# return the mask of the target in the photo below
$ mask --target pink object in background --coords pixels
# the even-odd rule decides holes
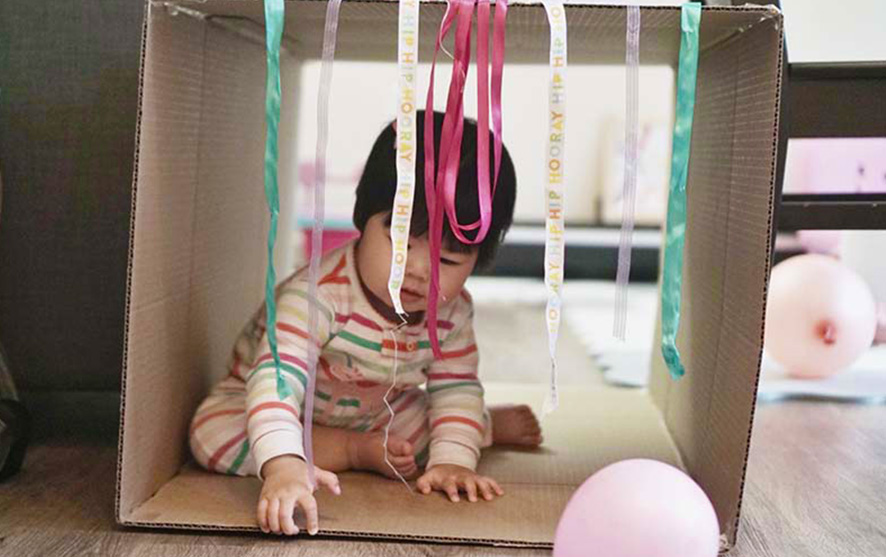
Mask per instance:
[[[845,369],[872,345],[877,325],[875,300],[868,285],[857,273],[833,258],[815,253],[790,258],[775,266],[772,271],[766,315],[765,349],[772,358],[784,367],[786,373],[797,378],[824,378]]]
[[[579,487],[570,500],[562,516],[555,535],[553,557],[716,557],[719,549],[719,525],[713,506],[702,489],[685,473],[671,466],[654,460],[634,459],[615,463],[594,474]]]
[[[351,240],[359,237],[359,232],[355,229],[325,229],[322,236],[322,251],[321,255],[329,252],[343,245]],[[311,228],[303,228],[304,240],[304,251],[306,260],[310,259],[312,251],[312,244],[313,232]]]
[[[834,139],[794,139],[789,142],[784,185],[784,192],[802,194],[845,193],[886,193],[886,138],[839,138]],[[805,230],[798,232],[798,239],[807,251],[815,253],[839,254],[841,231],[825,230]]]
[[[334,168],[326,173],[325,208],[325,218],[322,237],[322,253],[324,254],[359,236],[359,232],[350,224],[355,198],[355,190],[363,171],[362,165],[345,172],[340,169],[336,172]],[[312,158],[299,164],[298,169],[299,185],[296,202],[298,223],[303,235],[303,254],[305,262],[309,260],[312,252],[312,216],[310,209],[313,205],[313,187],[317,178],[316,160]]]

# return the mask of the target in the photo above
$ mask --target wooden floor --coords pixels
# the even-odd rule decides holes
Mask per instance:
[[[531,557],[550,554],[546,551],[314,539],[285,539],[256,535],[165,532],[120,529],[114,524],[114,495],[116,475],[117,401],[112,397],[81,395],[55,400],[30,400],[32,407],[53,408],[54,416],[43,416],[37,424],[38,440],[28,455],[23,473],[0,485],[0,556],[123,556],[178,555],[190,557],[299,556],[504,556]],[[757,413],[747,479],[738,547],[730,554],[735,557],[794,557],[817,556],[886,557],[886,407],[806,402],[787,402],[761,405]],[[486,314],[488,324],[505,319],[511,331],[522,326],[513,316]],[[581,348],[565,331],[562,348],[571,353]],[[543,341],[534,351],[544,354]]]
[[[738,547],[730,554],[735,557],[787,557],[822,556],[883,557],[886,553],[886,407],[793,402],[761,406],[758,411],[746,488]],[[253,535],[167,533],[120,529],[113,524],[116,447],[114,434],[71,435],[76,423],[43,440],[29,453],[24,471],[13,480],[0,485],[0,555],[13,557],[102,555],[117,556],[179,555],[188,557],[357,556],[537,556],[549,554],[544,551],[329,540],[282,539]]]

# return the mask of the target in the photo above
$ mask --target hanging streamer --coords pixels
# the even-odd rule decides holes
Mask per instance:
[[[676,337],[679,330],[684,246],[686,223],[686,188],[695,100],[701,6],[696,3],[682,4],[681,17],[681,43],[678,68],[676,110],[673,138],[672,160],[666,228],[665,247],[662,281],[662,353],[671,375],[675,379],[683,376],[685,372],[676,343]]]
[[[628,284],[631,264],[632,237],[634,228],[638,157],[639,69],[639,38],[641,22],[640,8],[636,5],[627,6],[626,31],[626,100],[624,174],[622,202],[622,225],[619,245],[613,335],[624,342],[626,334]]]
[[[548,127],[545,156],[546,192],[545,284],[548,294],[546,317],[549,339],[549,350],[551,361],[551,371],[549,396],[544,405],[543,412],[547,414],[557,409],[559,402],[556,357],[556,348],[561,317],[563,275],[565,255],[564,185],[565,181],[564,163],[565,147],[565,95],[567,60],[567,26],[565,8],[562,0],[544,0],[544,4],[550,27],[550,67]]]
[[[398,63],[399,88],[397,111],[397,135],[396,140],[397,162],[397,188],[392,209],[391,228],[392,257],[388,289],[397,314],[404,315],[400,294],[407,262],[409,234],[414,201],[416,146],[416,102],[419,35],[419,0],[399,0]]]
[[[316,368],[319,357],[320,345],[319,346],[317,292],[322,252],[322,239],[325,214],[325,200],[326,156],[328,140],[328,125],[329,103],[339,12],[341,0],[329,0],[327,6],[318,97],[317,122],[317,141],[315,155],[315,172],[312,240],[311,255],[309,267],[308,356],[308,379],[305,396],[304,427],[304,451],[308,465],[309,483],[315,487],[312,433],[314,398],[316,379]]]
[[[279,59],[284,19],[284,0],[264,0],[266,39],[267,68],[265,114],[266,118],[266,136],[264,178],[264,189],[270,216],[270,222],[268,234],[268,258],[265,289],[266,313],[266,328],[269,344],[276,370],[276,385],[278,397],[282,400],[292,395],[292,391],[282,376],[276,336],[276,306],[275,295],[276,275],[273,259],[274,248],[276,242],[279,207],[278,180],[277,174],[278,164],[278,134],[281,92]]]
[[[439,270],[444,214],[448,215],[450,227],[460,241],[467,244],[478,244],[484,240],[491,222],[491,204],[497,182],[502,148],[501,125],[501,87],[504,58],[507,2],[502,0],[496,4],[493,29],[492,84],[492,111],[495,160],[493,178],[490,184],[488,165],[489,151],[488,43],[489,0],[450,0],[439,30],[431,67],[424,125],[425,185],[429,225],[430,277],[427,320],[431,345],[436,358],[442,358],[437,331],[437,302],[439,294]],[[472,19],[475,5],[478,9],[478,123],[477,130],[479,219],[474,223],[463,225],[457,221],[455,206],[456,186],[463,130],[463,94],[471,57],[470,43]],[[434,161],[435,150],[433,96],[436,59],[444,39],[455,21],[456,25],[452,74],[444,119],[436,168]],[[466,238],[463,231],[478,230],[473,239]]]
[[[407,324],[404,322],[389,331],[391,334],[394,350],[392,377],[392,381],[390,386],[383,397],[383,401],[389,413],[389,419],[385,427],[383,440],[384,454],[384,459],[386,464],[400,481],[406,486],[407,490],[410,494],[416,494],[404,477],[391,462],[389,458],[389,453],[387,449],[392,425],[395,418],[395,412],[389,401],[389,396],[396,388],[399,356],[398,352],[399,338],[396,333]]]

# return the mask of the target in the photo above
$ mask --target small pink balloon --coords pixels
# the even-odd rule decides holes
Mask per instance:
[[[654,460],[635,459],[618,462],[600,470],[583,483],[571,498],[561,518],[555,536],[553,557],[716,557],[719,549],[719,525],[712,504],[702,489],[685,473],[671,466]]]
[[[845,369],[872,345],[877,326],[877,314],[876,303],[869,287],[857,273],[833,258],[814,253],[790,258],[775,266],[771,275],[766,315],[765,348],[772,359],[781,364],[789,375],[799,378],[824,378]]]
[[[797,232],[797,237],[799,242],[807,252],[829,255],[836,255],[839,253],[841,244],[841,231],[837,230],[802,230]]]

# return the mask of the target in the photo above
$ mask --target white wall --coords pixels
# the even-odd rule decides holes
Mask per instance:
[[[781,0],[785,20],[785,29],[789,58],[793,62],[882,61],[886,61],[886,0]]]
[[[359,63],[335,62],[330,107],[330,143],[328,160],[327,217],[333,221],[349,218],[356,180],[377,133],[395,116],[396,97],[396,65],[392,63]],[[606,137],[623,136],[625,70],[623,66],[571,66],[567,78],[567,203],[566,216],[571,223],[590,223],[596,220],[596,193],[600,187],[603,143]],[[518,191],[515,219],[519,221],[542,221],[544,216],[543,190],[544,140],[546,132],[548,66],[512,64],[505,67],[503,91],[503,136],[517,169]],[[642,67],[640,81],[640,120],[671,125],[673,105],[673,71],[668,67]],[[316,102],[320,63],[314,62],[303,65],[300,91],[297,157],[300,162],[311,162],[314,157],[316,130]],[[437,66],[435,82],[435,108],[444,110],[451,64]],[[466,88],[465,111],[467,116],[476,117],[476,71],[472,71]],[[430,65],[420,67],[420,91],[426,91]],[[311,214],[300,209],[302,216]]]

